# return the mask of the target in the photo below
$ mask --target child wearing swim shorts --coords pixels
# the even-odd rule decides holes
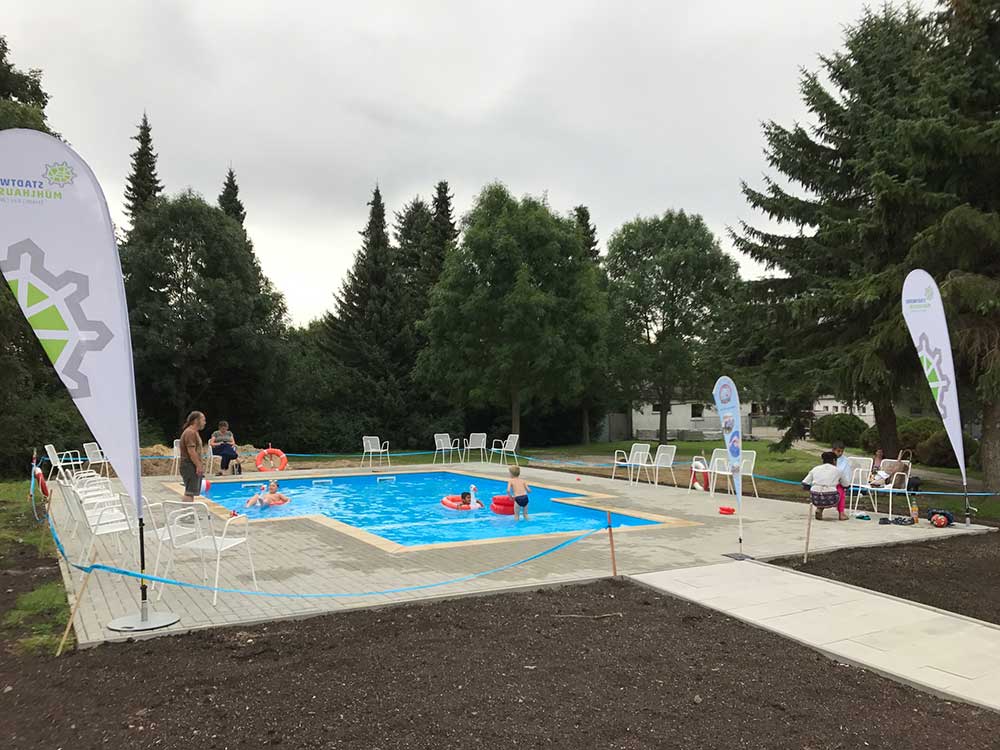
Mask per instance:
[[[515,465],[509,467],[510,477],[507,486],[508,495],[513,498],[515,506],[515,520],[520,522],[522,514],[525,521],[529,520],[527,508],[529,500],[530,487],[527,484],[520,476],[520,470],[519,466]]]

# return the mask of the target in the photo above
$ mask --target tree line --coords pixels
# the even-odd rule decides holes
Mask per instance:
[[[909,6],[866,11],[844,33],[843,45],[802,76],[800,87],[810,124],[764,123],[763,134],[770,175],[741,185],[749,207],[775,220],[778,230],[741,223],[728,230],[735,247],[771,270],[766,278],[746,281],[700,216],[680,209],[632,219],[609,234],[603,255],[587,206],[554,209],[544,196],[515,196],[500,182],[484,186],[463,217],[456,217],[446,180],[392,214],[375,186],[352,268],[334,295],[329,313],[303,327],[289,326],[283,298],[262,272],[244,225],[246,211],[231,167],[214,205],[189,190],[167,196],[158,178],[150,122],[140,120],[125,199],[131,225],[119,233],[132,324],[143,437],[166,441],[191,407],[230,421],[242,439],[302,451],[356,451],[361,433],[378,434],[398,448],[427,448],[432,432],[520,432],[529,444],[587,442],[605,413],[645,402],[661,403],[661,435],[671,402],[681,399],[709,399],[712,381],[724,370],[738,379],[746,398],[762,402],[786,420],[785,446],[807,431],[815,398],[822,394],[874,406],[879,442],[890,455],[899,447],[894,408],[903,393],[927,395],[900,311],[901,282],[910,268],[925,267],[939,280],[951,322],[965,416],[983,425],[981,460],[991,486],[1000,488],[1000,204],[996,130],[1000,105],[1000,18],[993,2],[964,0],[921,12]],[[79,426],[8,296],[0,301],[5,383],[1,426],[21,450],[53,434],[72,436]],[[40,73],[17,71],[0,46],[0,127],[48,128]]]

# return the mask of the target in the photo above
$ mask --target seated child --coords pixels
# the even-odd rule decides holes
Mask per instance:
[[[815,516],[817,520],[822,520],[824,508],[837,506],[840,520],[848,520],[845,511],[845,495],[838,493],[838,487],[843,487],[847,481],[837,467],[837,455],[831,451],[826,451],[821,456],[822,463],[812,469],[802,481],[803,488],[810,490],[810,501],[816,509]]]
[[[246,502],[245,507],[249,507],[257,505],[263,508],[277,505],[281,505],[290,502],[290,498],[282,494],[278,491],[279,487],[277,480],[271,480],[266,491],[262,486],[262,491],[254,496]]]

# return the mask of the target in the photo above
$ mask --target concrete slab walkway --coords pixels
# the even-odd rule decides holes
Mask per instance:
[[[864,589],[757,562],[748,561],[716,564],[632,575],[633,580],[785,636],[842,661],[864,667],[923,690],[1000,711],[1000,626]]]

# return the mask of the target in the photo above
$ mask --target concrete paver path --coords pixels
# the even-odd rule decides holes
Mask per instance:
[[[1000,711],[1000,626],[868,590],[761,563],[753,562],[731,562],[632,575],[634,580],[787,637],[814,648],[841,661],[861,666],[925,690]]]

